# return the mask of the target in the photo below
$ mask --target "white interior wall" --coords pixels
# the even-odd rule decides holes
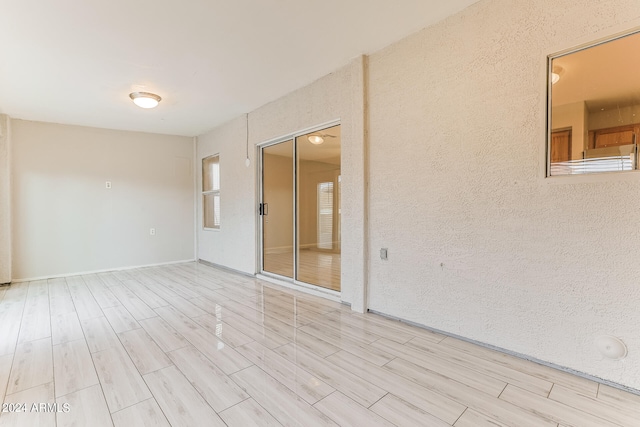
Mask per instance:
[[[638,251],[640,229],[629,224],[630,213],[640,211],[640,174],[544,179],[546,96],[546,58],[549,54],[640,25],[640,1],[576,2],[572,0],[547,0],[531,2],[484,0],[443,22],[411,36],[369,57],[370,159],[370,309],[392,315],[640,389],[640,313],[637,308],[640,297]],[[594,338],[604,333],[620,337],[628,346],[630,355],[623,361],[605,360],[594,347]],[[379,247],[389,247],[389,261],[376,260]]]
[[[582,159],[584,150],[586,146],[588,131],[588,117],[585,101],[578,102],[553,107],[552,126],[552,130],[571,128],[572,132],[571,155],[571,159]]]
[[[12,280],[11,267],[11,245],[10,190],[10,143],[11,139],[10,132],[10,121],[8,116],[4,115],[0,115],[0,284],[8,283]]]
[[[198,138],[196,159],[197,185],[197,217],[198,253],[199,259],[251,274],[256,272],[256,221],[255,217],[257,209],[256,200],[256,172],[254,146],[249,147],[250,167],[244,166],[247,154],[246,135],[246,120],[244,116],[229,122]],[[213,154],[220,154],[220,181],[221,225],[219,230],[204,230],[202,218],[202,159]]]
[[[266,253],[280,253],[293,252],[293,202],[293,157],[265,154],[263,158],[264,170],[263,174],[265,185],[268,190],[268,198],[264,198],[268,206],[268,226],[264,228],[264,244]]]
[[[364,58],[356,58],[343,68],[309,85],[251,112],[249,116],[249,140],[254,154],[256,145],[267,141],[339,119],[341,124],[342,158],[343,171],[342,176],[342,300],[352,304],[352,308],[359,311],[364,310],[364,298],[366,262],[365,246],[366,224],[363,220],[366,191],[364,148]],[[257,166],[254,161],[249,169],[244,167],[245,149],[245,123],[243,117],[225,124],[198,138],[197,159],[219,152],[221,156],[221,185],[222,223],[220,231],[204,231],[199,226],[198,235],[199,258],[207,261],[250,273],[257,272],[256,258],[258,241],[256,228],[257,196]],[[198,182],[201,190],[201,180],[198,176]]]
[[[13,279],[33,278],[194,259],[193,188],[193,138],[99,129],[19,120],[11,120],[12,134],[12,183]],[[112,181],[112,189],[105,189],[106,181]],[[150,228],[156,228],[156,236],[150,236]]]

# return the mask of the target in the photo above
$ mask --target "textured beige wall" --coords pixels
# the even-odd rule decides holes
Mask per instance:
[[[256,214],[257,210],[256,197],[256,170],[253,146],[249,148],[251,163],[250,167],[245,167],[246,151],[246,118],[242,116],[229,122],[198,138],[196,162],[197,168],[197,213],[198,257],[203,260],[247,273],[254,274],[256,270]],[[221,225],[219,230],[202,230],[202,177],[201,162],[203,158],[216,153],[220,154],[220,171]]]
[[[18,120],[11,120],[12,134],[12,175],[13,279],[22,279],[194,259],[193,188],[193,138],[119,131]],[[112,181],[112,189],[105,189],[105,181]],[[155,227],[157,234],[150,237],[149,229]]]
[[[342,176],[342,300],[351,303],[353,308],[360,311],[364,309],[364,298],[366,250],[365,246],[366,224],[363,220],[366,191],[364,148],[364,86],[363,82],[364,58],[356,58],[343,68],[250,113],[249,118],[249,138],[253,156],[256,145],[295,132],[339,119],[341,124],[342,158],[343,171]],[[245,123],[243,117],[225,124],[198,138],[198,158],[219,152],[221,156],[221,181],[222,225],[219,233],[199,230],[198,235],[199,258],[250,273],[256,273],[257,233],[256,225],[257,193],[256,165],[254,161],[249,169],[244,167],[245,145]]]
[[[10,132],[10,121],[8,116],[4,115],[0,115],[0,284],[11,282],[12,277],[11,270],[11,242],[10,177],[10,143],[11,139]]]
[[[634,225],[634,214],[640,211],[640,175],[544,179],[546,56],[563,49],[640,25],[640,1],[621,0],[596,2],[567,0],[521,1],[486,0],[369,57],[370,113],[370,309],[507,349],[640,389],[640,298],[638,248],[640,229]],[[629,346],[629,355],[624,362],[603,360],[594,345],[594,337],[607,333],[620,337]],[[389,261],[381,261],[374,256],[380,247],[389,247]]]

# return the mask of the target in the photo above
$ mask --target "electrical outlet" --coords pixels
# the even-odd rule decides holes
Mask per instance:
[[[383,260],[387,260],[388,258],[388,249],[386,248],[381,248],[380,251],[380,258]]]
[[[110,189],[112,188],[112,184],[111,181],[106,181],[105,185],[106,189]]]
[[[150,228],[150,231],[149,232],[151,236],[155,236],[156,234],[156,229],[154,228]]]

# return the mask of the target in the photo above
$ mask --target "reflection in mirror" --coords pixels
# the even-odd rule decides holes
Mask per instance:
[[[637,136],[640,131],[640,80],[637,73],[640,67],[640,33],[634,33],[616,39],[551,58],[549,62],[549,107],[548,176],[636,170],[638,161]]]

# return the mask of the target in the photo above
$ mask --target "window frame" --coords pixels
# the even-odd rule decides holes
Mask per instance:
[[[605,44],[634,35],[640,35],[640,26],[612,33],[608,30],[590,36],[581,43],[568,46],[563,49],[558,49],[546,56],[546,74],[545,131],[545,137],[544,150],[540,150],[544,160],[540,169],[543,182],[554,184],[563,183],[587,183],[600,182],[604,180],[637,180],[640,176],[640,163],[638,155],[640,141],[636,143],[635,160],[632,160],[633,168],[629,170],[611,170],[588,173],[564,174],[551,174],[551,159],[552,127],[552,83],[553,60],[578,52]]]
[[[220,190],[221,186],[220,173],[220,154],[216,153],[202,158],[202,189],[201,193],[202,207],[202,226],[204,231],[219,231],[221,228],[221,202]],[[213,196],[215,198],[217,195],[219,209],[218,210],[218,225],[215,224],[215,201],[212,211],[212,218],[213,226],[209,227],[207,226],[206,207],[206,200],[207,196]],[[207,175],[205,172],[206,164],[213,163],[219,165],[214,171],[217,172],[217,178],[214,173],[210,173],[211,182],[206,184],[205,180]],[[216,177],[218,185],[215,189]],[[215,158],[216,162],[210,162]]]

